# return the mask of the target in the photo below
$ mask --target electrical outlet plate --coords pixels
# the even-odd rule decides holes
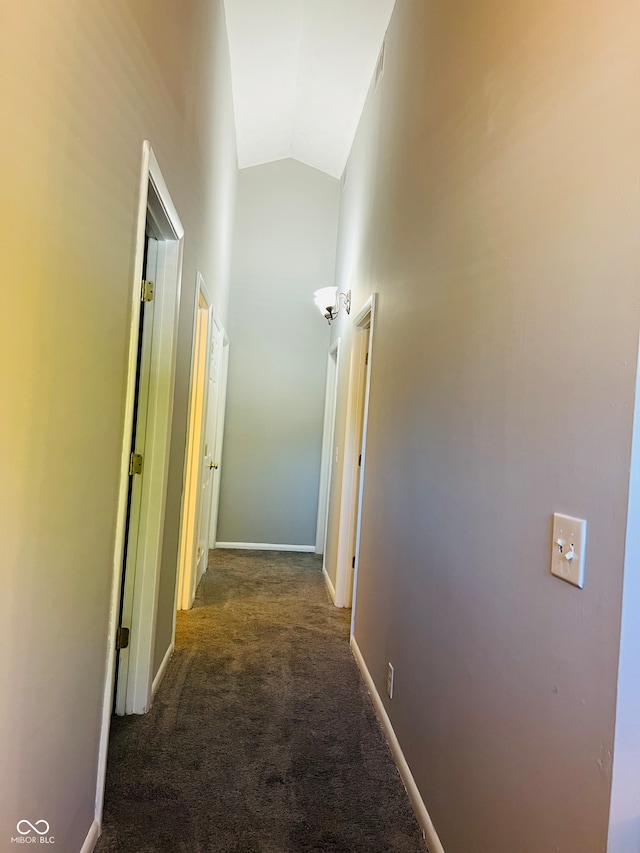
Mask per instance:
[[[587,523],[585,520],[563,515],[556,513],[553,518],[553,529],[551,551],[551,573],[557,577],[580,588],[584,588],[584,571]]]
[[[387,694],[390,699],[394,698],[393,697],[394,687],[394,668],[393,666],[389,661],[388,665],[387,676]]]

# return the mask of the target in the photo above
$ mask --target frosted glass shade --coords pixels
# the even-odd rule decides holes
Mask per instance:
[[[314,302],[324,317],[328,313],[332,313],[336,306],[337,296],[337,286],[322,288],[314,292]]]

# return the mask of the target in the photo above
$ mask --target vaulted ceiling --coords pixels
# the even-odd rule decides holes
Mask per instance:
[[[239,166],[242,168],[291,157],[338,178],[343,172],[394,5],[396,0],[225,0],[225,5],[230,51]]]

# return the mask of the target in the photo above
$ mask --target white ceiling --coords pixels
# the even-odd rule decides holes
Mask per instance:
[[[350,150],[395,0],[225,0],[237,136],[239,167],[243,168],[289,157],[299,160],[335,177],[341,177]]]

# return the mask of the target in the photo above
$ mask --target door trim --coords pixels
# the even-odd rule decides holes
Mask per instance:
[[[219,466],[215,473],[210,511],[209,542],[209,549],[217,548],[216,542],[219,512],[219,503],[223,458],[224,429],[228,383],[229,353],[229,337],[214,308],[214,322],[217,326],[221,336],[222,350],[218,383],[218,397],[216,409],[216,416],[214,449],[216,460]]]
[[[368,421],[370,380],[373,360],[375,322],[378,295],[373,293],[353,318],[353,335],[352,339],[344,449],[344,461],[340,502],[340,514],[338,536],[336,578],[336,607],[352,607],[352,632],[354,623],[359,559],[362,500],[366,463],[366,441]],[[363,333],[369,329],[369,357],[365,375],[362,370],[366,349],[367,336]],[[350,582],[354,535],[355,539],[355,562],[352,588]],[[358,465],[360,429],[362,433],[361,465]],[[362,421],[359,414],[364,394]]]
[[[134,411],[140,309],[140,298],[147,213],[152,218],[162,237],[159,243],[157,302],[159,340],[154,341],[151,372],[147,454],[145,459],[146,495],[143,499],[145,519],[139,528],[144,544],[144,557],[138,563],[134,577],[127,578],[126,584],[134,584],[134,621],[128,659],[128,674],[125,707],[126,713],[142,713],[148,710],[152,695],[152,676],[158,589],[173,407],[184,230],[150,143],[145,139],[142,148],[142,163],[135,231],[135,249],[133,261],[124,409],[121,438],[121,458],[114,542],[111,597],[106,656],[106,666],[96,792],[96,817],[100,822],[102,817],[111,714],[115,683],[116,639],[122,581],[129,477],[129,460]]]
[[[334,453],[334,445],[336,410],[340,361],[340,337],[329,348],[327,358],[327,372],[321,461],[316,540],[315,553],[325,555],[330,494]],[[323,569],[327,568],[323,558]]]

